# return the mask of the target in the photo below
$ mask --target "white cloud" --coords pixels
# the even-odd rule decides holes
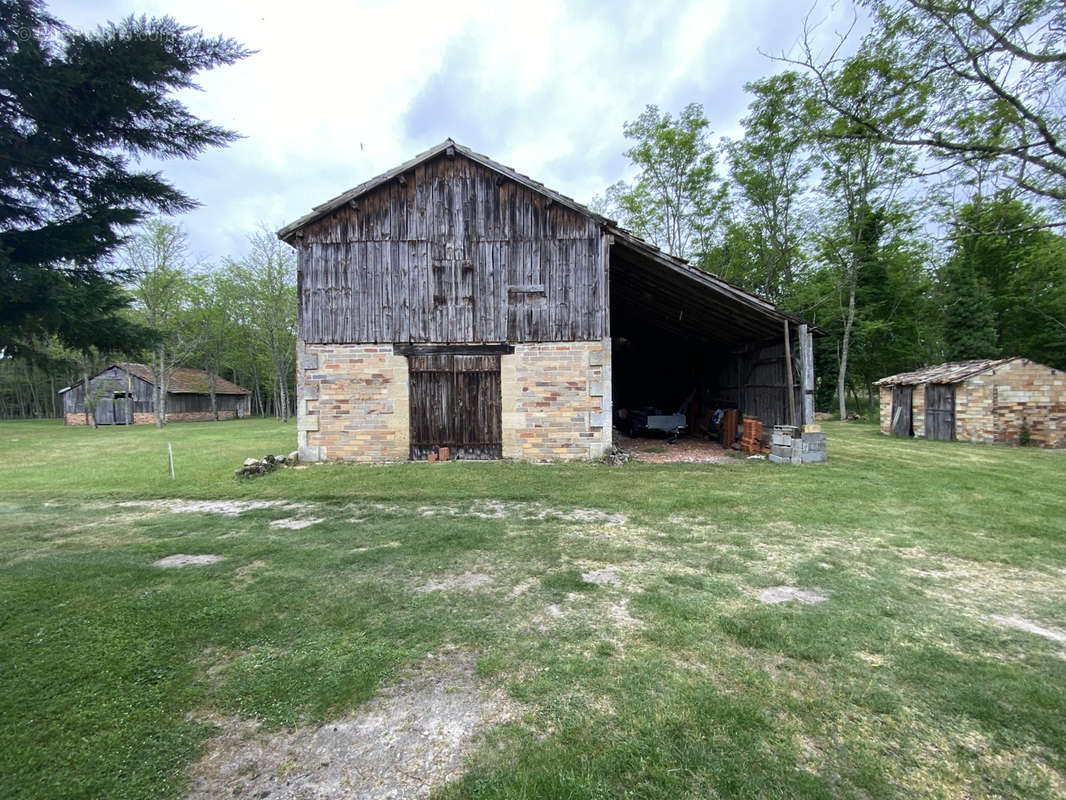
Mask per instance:
[[[779,68],[758,52],[789,50],[799,35],[807,4],[785,0],[714,0],[652,3],[545,0],[539,3],[334,2],[200,0],[90,3],[67,0],[50,4],[52,13],[75,27],[87,28],[131,14],[170,15],[209,34],[231,35],[259,52],[237,65],[202,75],[203,90],[183,97],[194,113],[239,131],[245,139],[193,162],[165,162],[163,173],[204,206],[182,218],[197,251],[211,260],[238,254],[259,220],[276,226],[300,216],[316,205],[450,136],[584,202],[624,173],[622,124],[652,102],[674,112],[687,102],[702,102],[715,132],[734,134],[746,102],[741,85]]]

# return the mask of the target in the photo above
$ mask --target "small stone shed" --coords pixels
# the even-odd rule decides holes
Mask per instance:
[[[298,252],[298,445],[301,460],[395,461],[428,459],[446,446],[453,458],[542,460],[596,458],[611,447],[613,414],[621,409],[685,417],[690,428],[718,408],[734,408],[769,425],[813,421],[813,365],[810,343],[821,332],[760,298],[653,247],[608,219],[520,173],[449,139],[407,162],[336,197],[277,232]]]
[[[172,370],[168,380],[165,405],[167,421],[203,421],[216,419],[229,419],[248,416],[250,412],[250,391],[229,381],[200,370],[179,367]],[[123,362],[112,364],[89,378],[90,397],[95,398],[94,416],[97,425],[155,424],[155,385],[152,370],[144,364]],[[59,391],[63,405],[65,425],[86,425],[85,392],[82,380]],[[214,381],[215,404],[212,408],[211,391],[212,377]]]
[[[1031,444],[1046,447],[1066,447],[1066,373],[1021,357],[947,363],[886,377],[876,383],[880,388],[880,420],[882,433],[940,440],[955,440],[982,443],[1018,444],[1027,427]]]

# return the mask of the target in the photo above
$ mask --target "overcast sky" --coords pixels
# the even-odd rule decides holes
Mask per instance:
[[[239,64],[201,75],[203,91],[183,97],[194,113],[238,131],[246,138],[191,162],[166,161],[163,174],[203,206],[181,218],[197,255],[213,262],[244,252],[247,235],[262,222],[276,229],[330,198],[450,137],[584,203],[627,174],[622,127],[651,103],[675,113],[688,102],[701,102],[716,134],[736,135],[747,101],[742,85],[781,68],[761,54],[792,50],[814,0],[729,0],[592,2],[316,2],[312,0],[145,0],[65,0],[48,4],[53,14],[76,28],[90,28],[131,14],[169,15],[208,34],[232,36],[258,52]],[[823,0],[815,14],[826,37],[846,24],[851,6]]]

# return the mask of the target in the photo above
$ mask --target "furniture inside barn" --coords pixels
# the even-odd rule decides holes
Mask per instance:
[[[706,430],[705,420],[717,410],[737,409],[739,417],[757,418],[765,425],[813,423],[813,364],[810,355],[811,327],[778,311],[772,304],[666,255],[630,234],[614,231],[610,252],[610,310],[613,356],[613,406],[617,410],[645,412],[650,408],[688,416],[687,433],[698,435]],[[802,416],[807,405],[809,418]]]

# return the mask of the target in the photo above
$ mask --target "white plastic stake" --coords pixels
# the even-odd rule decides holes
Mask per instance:
[[[175,479],[174,465],[172,448],[170,442],[168,442],[169,470],[171,479]]]

